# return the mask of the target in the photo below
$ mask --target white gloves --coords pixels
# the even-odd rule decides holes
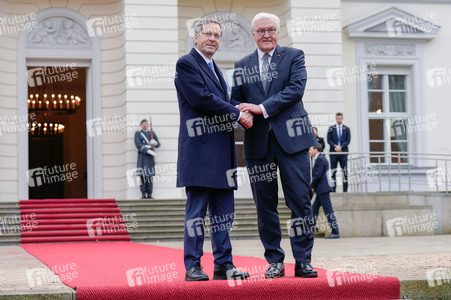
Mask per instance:
[[[150,145],[154,146],[158,145],[158,143],[155,139],[151,139],[150,144]]]
[[[149,145],[144,145],[145,148],[151,149],[151,146]]]
[[[157,156],[156,152],[153,151],[149,149],[147,152],[147,154],[155,157]]]

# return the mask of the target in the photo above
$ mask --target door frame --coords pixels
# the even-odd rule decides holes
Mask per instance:
[[[27,100],[28,94],[27,67],[32,66],[49,66],[64,65],[72,63],[76,63],[76,67],[86,67],[86,120],[100,118],[102,114],[101,107],[101,83],[100,60],[100,44],[98,36],[91,37],[91,49],[82,50],[41,48],[35,49],[27,48],[26,41],[30,32],[22,31],[19,37],[18,43],[17,94],[18,98],[17,107],[19,116],[26,116],[28,112]],[[87,135],[87,190],[88,198],[93,199],[103,198],[102,150],[102,135],[92,136]],[[29,195],[27,172],[29,164],[28,157],[28,131],[18,131],[18,196],[19,200],[27,200]],[[77,12],[66,8],[50,8],[37,13],[34,21],[41,21],[49,17],[66,17],[86,28],[86,18]],[[19,128],[26,128],[27,122],[24,118],[20,118]]]

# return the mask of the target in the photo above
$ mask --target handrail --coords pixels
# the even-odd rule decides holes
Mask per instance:
[[[451,169],[447,168],[451,160],[451,154],[435,153],[393,152],[323,152],[326,157],[334,155],[348,155],[347,171],[348,179],[348,192],[366,192],[389,191],[432,191],[449,193],[451,185]],[[337,173],[338,177],[343,177],[343,170],[338,168]],[[328,178],[331,180],[330,185],[334,184],[331,179],[333,170],[329,170]],[[342,179],[337,178],[337,188],[341,183]]]

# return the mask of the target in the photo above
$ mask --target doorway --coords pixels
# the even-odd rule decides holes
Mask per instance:
[[[28,161],[29,199],[38,199],[87,198],[88,194],[87,187],[87,151],[86,128],[86,92],[87,68],[64,65],[58,66],[35,66],[27,68],[28,76],[28,84],[27,103],[29,120],[28,121]]]

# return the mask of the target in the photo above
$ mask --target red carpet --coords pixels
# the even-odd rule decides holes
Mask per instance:
[[[212,299],[216,300],[223,299],[400,299],[400,284],[398,278],[326,271],[318,268],[319,278],[294,278],[294,264],[287,264],[287,277],[278,279],[266,280],[262,277],[268,265],[264,259],[234,256],[234,263],[238,268],[247,270],[251,275],[249,279],[241,281],[230,281],[184,282],[183,250],[128,242],[118,242],[116,243],[71,243],[49,244],[22,244],[24,249],[42,261],[59,275],[65,284],[77,290],[77,299]],[[213,254],[205,253],[202,259],[204,270],[212,279],[213,273]],[[35,276],[41,276],[42,271]]]
[[[121,213],[114,199],[41,199],[37,200],[24,200],[20,201],[21,218],[21,243],[70,242],[97,241],[129,241],[128,232]]]

